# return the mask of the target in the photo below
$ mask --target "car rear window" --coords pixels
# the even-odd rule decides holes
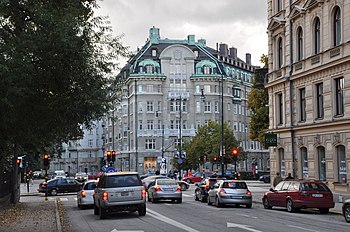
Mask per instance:
[[[302,183],[301,186],[302,190],[305,191],[330,191],[328,187],[325,184],[321,183]]]
[[[169,179],[159,179],[158,181],[157,179],[157,184],[160,185],[177,185],[177,182],[175,180]]]
[[[238,189],[247,189],[247,186],[245,182],[224,182],[222,186],[223,188]]]
[[[94,182],[88,182],[90,183],[86,183],[84,187],[84,190],[94,190],[96,187],[96,183]]]
[[[123,187],[136,186],[140,186],[142,185],[141,181],[137,175],[117,175],[113,176],[108,176],[106,179],[106,183],[105,187],[108,188]]]

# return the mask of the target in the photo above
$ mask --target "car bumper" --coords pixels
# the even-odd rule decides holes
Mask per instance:
[[[182,198],[182,194],[181,192],[169,193],[161,192],[157,192],[153,194],[153,197],[156,199],[177,199]]]
[[[81,205],[93,205],[94,204],[93,197],[82,197],[81,200]]]
[[[301,208],[334,208],[335,204],[334,202],[319,202],[301,201],[293,201],[294,207]]]
[[[247,197],[241,198],[243,197],[229,197],[231,196],[226,197],[220,196],[220,203],[227,204],[242,204],[246,205],[248,204],[252,204],[252,197]]]

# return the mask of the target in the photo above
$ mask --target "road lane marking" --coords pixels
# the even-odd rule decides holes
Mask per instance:
[[[120,230],[114,229],[110,232],[145,232],[142,230]]]
[[[60,198],[60,201],[68,201],[68,198]]]
[[[249,215],[236,213],[236,215],[238,215],[251,218],[257,219],[259,217],[251,216]]]
[[[193,194],[191,195],[187,194],[181,194],[186,197],[191,197],[191,198],[195,195]]]
[[[302,230],[316,232],[320,232],[317,230],[308,229],[306,228],[297,226],[291,225],[286,225],[289,227],[296,228]]]
[[[148,209],[147,210],[147,214],[156,219],[162,221],[179,228],[185,230],[185,231],[194,232],[199,232],[199,231],[185,225],[181,223],[169,218],[162,215],[152,210]]]
[[[227,227],[241,228],[242,229],[254,232],[262,232],[262,231],[251,228],[248,228],[252,226],[246,225],[233,223],[227,222]]]

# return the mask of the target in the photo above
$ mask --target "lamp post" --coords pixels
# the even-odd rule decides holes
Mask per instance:
[[[222,176],[226,175],[225,174],[225,169],[224,171],[225,165],[225,158],[224,135],[224,97],[223,93],[224,89],[224,76],[225,75],[221,74],[221,146],[220,150],[221,164]]]

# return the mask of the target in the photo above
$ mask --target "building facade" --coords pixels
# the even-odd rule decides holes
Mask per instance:
[[[269,70],[266,86],[269,93],[269,109],[270,133],[277,133],[277,147],[270,148],[271,171],[272,177],[277,172],[281,173],[283,177],[290,173],[298,179],[322,180],[336,193],[349,195],[350,191],[349,185],[350,179],[350,85],[350,2],[345,0],[268,0]]]
[[[167,162],[167,170],[171,169],[171,161],[181,141],[189,141],[196,133],[198,127],[212,120],[220,123],[223,111],[224,121],[228,122],[234,131],[237,139],[242,141],[241,146],[259,158],[262,167],[268,168],[268,157],[261,154],[267,150],[263,150],[258,142],[250,141],[248,133],[249,112],[247,108],[247,94],[252,86],[254,67],[251,63],[251,55],[246,53],[246,61],[237,58],[237,49],[224,44],[218,44],[216,49],[209,48],[203,38],[195,42],[195,35],[190,35],[184,40],[161,39],[158,28],[153,27],[145,44],[128,62],[117,77],[119,84],[117,91],[120,98],[113,111],[107,115],[105,130],[105,144],[106,150],[117,150],[117,160],[115,164],[117,170],[129,170],[141,173],[157,170],[163,157]],[[246,162],[242,164],[242,168],[248,168],[249,164]]]

